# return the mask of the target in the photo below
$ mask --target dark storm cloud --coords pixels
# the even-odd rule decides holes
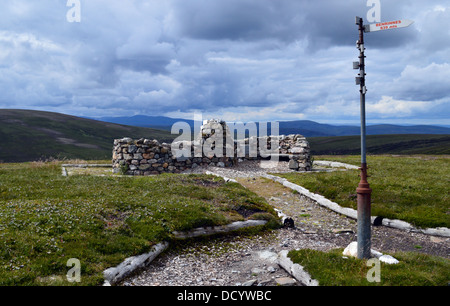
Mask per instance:
[[[174,7],[180,33],[189,37],[197,39],[218,40],[224,39],[235,40],[258,40],[272,37],[283,40],[291,40],[296,38],[299,34],[297,30],[301,26],[303,17],[300,12],[300,2],[296,1],[241,0],[219,1],[211,1],[204,0],[200,1],[174,1]]]
[[[295,1],[289,0],[241,0],[219,1],[201,0],[203,1],[176,1],[175,12],[178,22],[178,30],[181,34],[196,39],[219,40],[251,40],[274,39],[289,42],[306,38],[312,48],[325,48],[338,45],[355,45],[355,16],[366,18],[365,14],[369,8],[365,0],[352,0],[346,1],[324,0],[319,1],[299,0]],[[378,48],[399,46],[414,38],[415,30],[401,33],[395,32],[385,37],[375,36],[368,43]],[[405,5],[405,1],[384,1],[382,5],[384,18],[400,18],[394,14],[400,10],[400,2]]]
[[[1,2],[0,10],[0,107],[38,108],[82,115],[102,115],[191,113],[195,110],[218,116],[228,116],[227,121],[248,112],[251,120],[281,117],[285,119],[348,120],[358,118],[358,93],[354,83],[355,72],[351,68],[351,62],[357,59],[355,16],[367,17],[367,0],[334,1],[286,0],[139,0],[131,1],[107,0],[82,0],[81,23],[69,23],[66,19],[67,8],[65,0],[47,0],[37,1],[17,0]],[[369,92],[368,99],[375,116],[398,116],[386,106],[393,104],[399,116],[419,117],[428,102],[442,111],[450,100],[447,87],[450,44],[450,7],[437,0],[422,1],[380,0],[382,20],[413,19],[417,22],[411,28],[366,34]],[[408,101],[418,102],[409,110]]]

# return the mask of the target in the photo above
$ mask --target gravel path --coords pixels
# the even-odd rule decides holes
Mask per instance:
[[[231,286],[239,285],[248,286],[266,286],[282,284],[293,285],[300,285],[274,261],[279,251],[303,248],[308,248],[326,251],[335,248],[343,248],[356,239],[356,221],[321,207],[309,199],[294,193],[289,189],[273,181],[259,177],[265,172],[290,172],[285,161],[277,163],[275,168],[261,168],[258,161],[245,161],[232,168],[221,168],[195,169],[194,173],[201,173],[208,170],[226,177],[235,179],[245,187],[264,197],[272,205],[294,219],[295,227],[265,232],[255,235],[234,235],[211,239],[206,238],[180,242],[162,254],[144,269],[119,284],[127,286]],[[400,251],[417,251],[449,258],[449,238],[436,237],[417,233],[411,233],[381,226],[372,228],[372,248],[384,253]]]

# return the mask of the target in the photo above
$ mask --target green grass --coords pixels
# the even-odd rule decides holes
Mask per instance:
[[[450,135],[440,135],[406,134],[400,135],[367,135],[367,152],[371,154],[450,154]],[[361,151],[360,148],[360,136],[340,136],[336,137],[314,137],[308,138],[310,145],[312,154],[317,155],[359,155]]]
[[[450,227],[450,202],[449,193],[450,171],[450,159],[446,156],[412,156],[408,157],[380,156],[368,156],[369,176],[369,182],[372,189],[372,215],[395,219],[399,219],[409,222],[418,227]],[[282,174],[281,176],[296,184],[300,185],[315,193],[320,194],[342,206],[356,209],[356,188],[359,182],[359,170],[349,170],[326,173],[310,173],[306,174],[296,173]],[[361,162],[359,156],[315,156],[315,160],[331,160],[357,165]]]
[[[373,275],[371,269],[375,267],[372,265],[367,266],[367,261],[355,258],[344,258],[342,254],[343,249],[337,249],[326,252],[308,249],[302,249],[300,250],[290,251],[288,255],[294,263],[302,265],[312,278],[318,280],[320,286],[447,286],[450,275],[450,260],[443,258],[429,255],[410,252],[392,254],[394,257],[399,260],[398,264],[392,265],[381,263],[380,268],[380,282],[369,282],[366,274]]]
[[[259,212],[247,218],[265,218],[276,224],[276,214],[265,200],[235,183],[226,183],[220,178],[202,175],[163,175],[152,177],[100,177],[83,175],[62,177],[59,162],[47,163],[0,164],[0,285],[70,285],[65,276],[69,269],[66,265],[68,258],[78,258],[81,263],[81,285],[97,285],[102,283],[102,271],[118,264],[127,257],[140,254],[150,250],[151,246],[163,240],[171,239],[171,232],[186,230],[201,226],[220,225],[244,219],[237,211]]]

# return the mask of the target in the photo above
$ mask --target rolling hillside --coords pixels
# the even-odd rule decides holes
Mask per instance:
[[[368,154],[450,154],[450,135],[431,135],[411,134],[409,135],[404,134],[400,135],[369,135],[366,142]],[[340,137],[316,137],[308,138],[313,156],[314,155],[360,155],[360,136],[342,136]]]
[[[360,126],[341,126],[317,123],[317,122],[305,120],[299,121],[290,121],[280,122],[280,133],[284,134],[288,134],[287,131],[302,134],[307,137],[336,136],[353,136],[360,135]],[[367,135],[387,135],[410,134],[445,134],[450,135],[450,129],[445,127],[427,125],[405,126],[386,124],[378,124],[376,125],[368,125],[366,129]]]
[[[279,121],[279,133],[284,135],[295,134],[301,134],[307,137],[338,136],[351,136],[360,135],[360,126],[342,126],[319,123],[308,120],[299,120],[295,121]],[[193,120],[189,120],[177,118],[172,118],[161,116],[152,116],[139,115],[128,117],[105,117],[95,118],[98,120],[107,122],[134,126],[147,127],[165,130],[170,130],[172,125],[176,122],[187,122],[192,128],[194,123]],[[407,134],[445,134],[450,135],[450,128],[441,126],[422,125],[410,126],[405,126],[386,124],[379,124],[377,125],[371,125],[367,126],[367,135]],[[269,129],[270,132],[270,124]]]
[[[161,116],[154,116],[136,115],[134,116],[111,117],[107,117],[91,118],[98,120],[106,122],[119,124],[133,126],[144,127],[148,127],[162,130],[166,130],[170,131],[173,124],[177,122],[187,122],[193,129],[194,125],[194,120],[189,120],[177,118],[172,118]]]
[[[121,125],[103,122],[56,113],[27,110],[9,110],[1,109],[0,114],[0,161],[7,162],[20,162],[31,161],[53,157],[56,158],[111,159],[113,139],[117,138],[128,137],[138,138],[142,137],[170,142],[174,137],[170,132],[147,128]]]
[[[19,162],[32,161],[49,158],[70,159],[76,158],[98,160],[111,158],[113,139],[125,137],[158,139],[160,141],[170,142],[178,135],[171,135],[169,131],[149,128],[110,123],[56,113],[27,110],[0,110],[0,162]],[[440,135],[405,134],[401,135],[368,135],[367,140],[368,153],[373,154],[450,154],[450,135]],[[360,136],[345,136],[315,137],[307,136],[311,146],[312,153],[316,155],[353,154],[360,154]],[[307,127],[313,129],[309,135],[324,136],[324,132],[318,128],[322,124],[310,123]],[[160,125],[161,121],[156,118],[154,123],[147,117],[143,119],[150,125]],[[294,127],[288,125],[284,127],[286,131]],[[167,124],[166,118],[159,118]]]

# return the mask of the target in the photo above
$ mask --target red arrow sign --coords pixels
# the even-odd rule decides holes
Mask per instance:
[[[414,21],[410,20],[398,20],[394,21],[384,22],[367,25],[365,27],[365,32],[372,32],[391,29],[402,28],[407,27],[414,23]]]

